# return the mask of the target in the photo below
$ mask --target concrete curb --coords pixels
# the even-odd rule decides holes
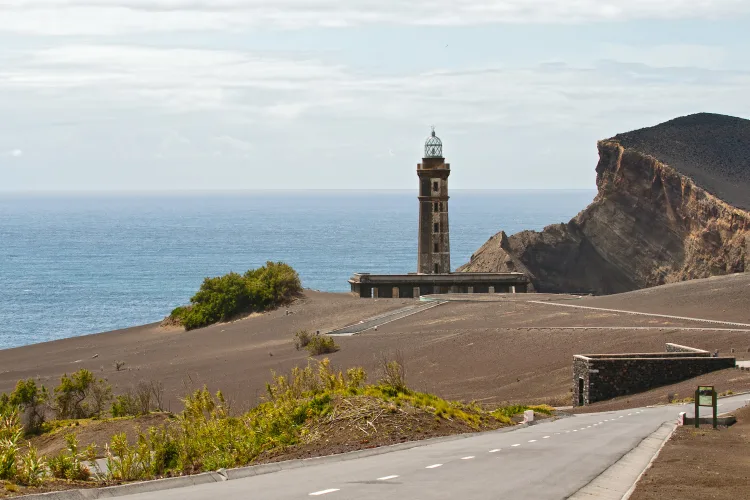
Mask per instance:
[[[202,473],[194,475],[153,480],[108,487],[61,491],[27,495],[16,497],[31,500],[92,500],[117,497],[141,493],[173,489],[223,481],[239,479],[299,468],[358,459],[400,451],[424,446],[490,434],[510,432],[528,427],[529,423],[521,423],[513,426],[481,433],[468,433],[409,442],[333,455],[250,466]],[[535,423],[543,423],[544,420]]]
[[[658,457],[664,447],[674,434],[678,427],[679,426],[675,425],[664,439],[656,452],[652,457],[648,464],[641,472],[638,476],[636,480],[628,491],[623,496],[621,500],[628,500],[635,490],[639,482],[647,470],[651,468],[654,462]]]
[[[665,422],[654,432],[642,440],[637,446],[626,453],[616,462],[575,493],[568,498],[572,500],[598,499],[605,500],[627,500],[634,490],[639,480],[656,458],[663,447],[678,427],[674,422]]]

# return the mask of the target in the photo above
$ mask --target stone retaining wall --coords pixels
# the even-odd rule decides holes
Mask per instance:
[[[714,358],[706,351],[667,343],[667,352],[605,355],[578,355],[574,357],[573,371],[574,375],[574,404],[578,406],[644,391],[660,386],[672,384],[708,373],[734,367],[736,362],[734,358]]]

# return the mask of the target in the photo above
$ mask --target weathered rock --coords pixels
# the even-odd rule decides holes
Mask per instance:
[[[737,206],[750,207],[750,121],[717,115],[700,114],[681,118],[651,128],[620,135],[598,143],[600,160],[596,168],[598,193],[593,202],[568,223],[549,226],[541,232],[525,231],[508,237],[502,232],[492,238],[472,256],[472,261],[458,270],[469,272],[505,272],[513,270],[527,272],[537,290],[545,292],[588,292],[600,294],[616,293],[678,281],[746,271],[750,262],[750,214]]]

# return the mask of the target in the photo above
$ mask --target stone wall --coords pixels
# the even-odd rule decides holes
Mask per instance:
[[[736,362],[734,358],[712,358],[708,352],[674,344],[668,344],[666,353],[599,355],[579,355],[574,357],[573,371],[574,375],[574,404],[578,406],[645,391],[657,387],[672,384],[708,373],[734,367]]]

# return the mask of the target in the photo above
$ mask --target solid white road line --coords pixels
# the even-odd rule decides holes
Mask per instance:
[[[341,490],[339,489],[326,489],[328,490],[324,490],[316,492],[310,493],[309,496],[318,496],[334,492],[339,491]]]
[[[432,464],[434,465],[427,466],[426,469],[432,469],[437,468],[442,466],[444,464]]]
[[[396,475],[389,475],[391,476],[387,476],[376,479],[379,481],[386,481],[392,479],[398,478],[400,476]]]
[[[475,458],[475,456],[469,456],[461,458],[463,460],[470,460]]]

